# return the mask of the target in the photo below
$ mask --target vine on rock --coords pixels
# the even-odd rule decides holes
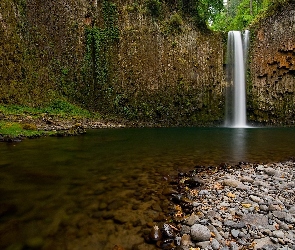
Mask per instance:
[[[119,39],[120,34],[119,29],[117,25],[118,19],[118,13],[117,8],[115,4],[105,0],[102,4],[102,8],[104,23],[103,29],[95,25],[89,27],[85,30],[86,42],[86,72],[91,73],[91,80],[88,75],[86,82],[88,83],[87,90],[87,96],[93,101],[97,101],[100,95],[102,88],[106,86],[110,81],[112,58],[114,48]]]

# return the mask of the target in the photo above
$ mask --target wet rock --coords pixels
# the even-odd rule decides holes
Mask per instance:
[[[164,223],[162,228],[163,236],[168,238],[172,238],[176,236],[175,235],[174,231],[170,225],[166,223]]]
[[[171,188],[167,187],[168,188],[163,189],[162,194],[166,196],[174,194],[175,194],[179,193],[175,190]]]
[[[26,246],[31,249],[38,249],[42,248],[42,247],[44,244],[44,239],[40,237],[32,237],[34,238],[29,238],[26,242]]]
[[[159,204],[158,203],[154,203],[152,206],[152,208],[153,210],[158,212],[162,212],[162,210]]]
[[[17,206],[13,204],[5,203],[0,203],[0,217],[13,214],[17,212]]]
[[[210,231],[207,227],[200,224],[194,224],[191,228],[191,236],[192,240],[200,242],[204,241],[208,241],[209,240],[211,236],[211,232]]]
[[[205,185],[205,181],[201,178],[197,176],[193,176],[193,177],[189,179],[184,181],[185,182],[183,183],[191,188],[198,187],[204,185]]]
[[[166,250],[174,249],[175,248],[174,239],[167,239],[163,240],[160,244],[161,249]]]
[[[149,234],[149,238],[152,242],[156,242],[161,240],[162,238],[162,233],[161,231],[157,225],[156,225],[154,226],[153,226]]]
[[[117,245],[115,245],[112,250],[123,250],[125,249],[121,246]]]

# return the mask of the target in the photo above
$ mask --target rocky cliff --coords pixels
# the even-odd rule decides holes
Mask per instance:
[[[198,29],[189,18],[181,15],[175,4],[161,3],[160,12],[155,14],[154,6],[147,5],[154,1],[125,1],[117,0],[111,1],[63,0],[49,1],[27,0],[0,0],[0,85],[1,89],[0,102],[31,105],[40,105],[55,98],[64,97],[105,113],[118,115],[133,120],[164,122],[168,124],[210,122],[221,120],[223,115],[222,87],[223,69],[223,44],[221,35]]]
[[[295,30],[295,1],[289,1],[289,3],[278,8],[273,14],[254,26],[251,30],[252,34],[250,58],[250,75],[249,80],[250,82],[248,92],[249,93],[248,100],[251,121],[257,121],[272,124],[294,124],[295,120]]]

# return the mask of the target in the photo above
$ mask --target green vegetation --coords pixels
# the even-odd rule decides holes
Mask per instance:
[[[66,136],[65,132],[53,131],[49,131],[39,130],[36,125],[41,120],[44,118],[57,119],[81,119],[87,118],[94,119],[99,119],[102,117],[97,113],[93,113],[78,106],[70,103],[64,100],[56,100],[43,107],[31,107],[19,105],[0,105],[0,117],[4,118],[6,119],[0,120],[0,135],[5,137],[6,135],[10,138],[23,137],[36,137],[44,135],[51,135],[55,134],[58,135],[64,133]],[[75,128],[70,129],[68,134],[76,134]]]
[[[23,124],[16,122],[0,121],[0,135],[7,135],[11,137],[23,137],[21,136],[28,137],[35,137],[40,136],[46,134],[52,134],[52,132],[39,131],[34,124]]]
[[[85,30],[86,42],[86,49],[85,64],[83,70],[84,80],[87,84],[87,86],[83,86],[83,94],[82,98],[86,103],[89,106],[93,107],[98,102],[103,90],[110,81],[111,83],[112,71],[112,61],[115,49],[115,45],[118,41],[120,36],[119,29],[117,25],[118,17],[118,12],[115,4],[108,1],[103,1],[102,8],[104,23],[103,29],[95,25],[93,27],[89,27]]]
[[[218,12],[211,20],[211,27],[213,30],[222,31],[226,32],[230,30],[242,30],[246,28],[251,24],[255,22],[259,19],[266,16],[271,14],[273,9],[275,9],[279,6],[290,1],[288,0],[228,0],[222,11]]]
[[[181,15],[177,13],[171,15],[170,19],[164,23],[164,32],[162,32],[166,35],[173,34],[177,34],[181,32],[182,30],[183,21]]]
[[[35,108],[26,106],[18,105],[0,105],[0,114],[2,113],[4,116],[15,115],[31,116],[33,118],[39,118],[45,115],[54,116],[61,118],[94,118],[100,118],[100,115],[96,113],[93,113],[80,107],[70,103],[64,100],[54,100],[49,105],[42,107],[37,107]]]
[[[162,9],[162,3],[158,0],[148,0],[146,3],[147,10],[149,14],[153,17],[159,17],[161,13]]]

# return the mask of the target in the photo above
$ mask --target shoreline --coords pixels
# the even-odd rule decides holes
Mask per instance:
[[[47,136],[56,136],[60,137],[71,136],[75,136],[80,135],[86,133],[87,128],[88,129],[119,128],[123,128],[127,125],[114,122],[106,121],[102,119],[78,118],[73,117],[71,118],[64,118],[52,116],[44,116],[41,118],[33,118],[30,116],[7,116],[1,119],[1,121],[9,123],[14,123],[24,127],[17,135],[5,134],[0,134],[0,142],[19,142],[27,138],[31,139],[36,138]],[[23,130],[29,130],[34,133],[31,135],[23,135]]]
[[[171,202],[167,221],[160,223],[155,223],[149,233],[144,235],[146,242],[157,245],[160,249],[194,250],[201,249],[220,249],[224,250],[237,249],[295,249],[295,201],[294,197],[295,185],[295,174],[294,170],[295,164],[293,160],[282,162],[274,162],[265,164],[251,163],[241,163],[237,166],[222,164],[218,167],[208,167],[204,169],[194,169],[185,173],[180,172],[168,181],[168,187],[162,193]]]

